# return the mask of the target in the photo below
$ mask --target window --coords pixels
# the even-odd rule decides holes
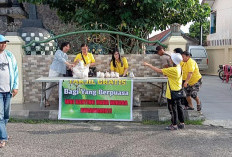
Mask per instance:
[[[204,49],[192,49],[190,50],[190,54],[191,54],[193,58],[203,58],[207,57],[207,55]]]
[[[211,16],[210,29],[210,34],[216,33],[216,11],[212,12],[211,11]]]

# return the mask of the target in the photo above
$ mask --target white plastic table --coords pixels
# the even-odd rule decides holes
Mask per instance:
[[[86,79],[78,79],[71,77],[41,77],[37,79],[36,78],[35,82],[40,82],[42,83],[41,98],[40,106],[41,108],[44,104],[44,101],[42,100],[46,99],[46,93],[45,95],[47,89],[46,88],[46,83],[48,83],[53,82],[58,84],[60,80],[91,80],[95,79],[99,80],[106,79],[122,79],[133,80],[133,82],[140,83],[161,83],[161,87],[159,86],[157,87],[161,88],[160,97],[159,103],[160,101],[160,104],[163,97],[164,84],[163,86],[163,84],[167,82],[167,77],[137,77],[131,78],[127,77],[113,78],[104,78],[90,77]],[[51,88],[54,86],[50,87]]]

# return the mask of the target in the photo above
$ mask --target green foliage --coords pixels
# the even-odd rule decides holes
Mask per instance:
[[[201,36],[200,29],[200,24],[199,22],[195,22],[190,26],[189,31],[189,36],[193,38],[200,39],[200,34]],[[206,43],[207,37],[208,33],[209,35],[210,27],[210,23],[211,22],[207,21],[202,23],[203,35],[203,43]]]
[[[201,21],[208,17],[210,12],[210,8],[207,4],[201,5],[199,4],[199,0],[21,0],[22,2],[26,2],[40,4],[47,4],[52,8],[57,9],[58,16],[65,22],[69,22],[76,23],[76,25],[83,25],[87,23],[92,22],[105,23],[116,28],[120,28],[123,32],[126,26],[132,29],[131,33],[138,36],[143,37],[151,33],[153,29],[158,30],[164,30],[169,25],[173,23],[186,24],[191,21]],[[140,33],[143,32],[143,35]]]

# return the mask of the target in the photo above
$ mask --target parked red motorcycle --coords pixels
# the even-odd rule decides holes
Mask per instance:
[[[223,80],[224,75],[223,66],[224,65],[219,65],[218,74],[220,79]],[[228,71],[230,71],[230,68],[228,68]],[[229,77],[232,78],[232,76]]]

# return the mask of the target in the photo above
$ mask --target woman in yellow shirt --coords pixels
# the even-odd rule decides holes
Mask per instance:
[[[126,58],[125,57],[121,57],[121,56],[117,48],[115,48],[112,54],[112,60],[111,58],[110,68],[111,72],[115,72],[119,73],[119,76],[122,77],[126,77],[128,74],[128,63]]]
[[[185,127],[184,120],[183,110],[181,104],[180,99],[176,100],[174,100],[171,96],[170,88],[173,91],[179,91],[182,87],[182,74],[180,65],[179,65],[182,60],[182,56],[181,55],[176,53],[172,53],[171,56],[171,62],[173,63],[173,67],[166,68],[160,69],[151,65],[151,64],[144,62],[144,65],[147,66],[153,70],[158,73],[162,73],[164,75],[168,77],[167,87],[166,91],[166,95],[168,103],[168,107],[171,115],[171,120],[172,124],[164,129],[169,130],[178,130],[178,128],[182,129]],[[180,124],[177,125],[177,124],[178,118],[180,123]]]

